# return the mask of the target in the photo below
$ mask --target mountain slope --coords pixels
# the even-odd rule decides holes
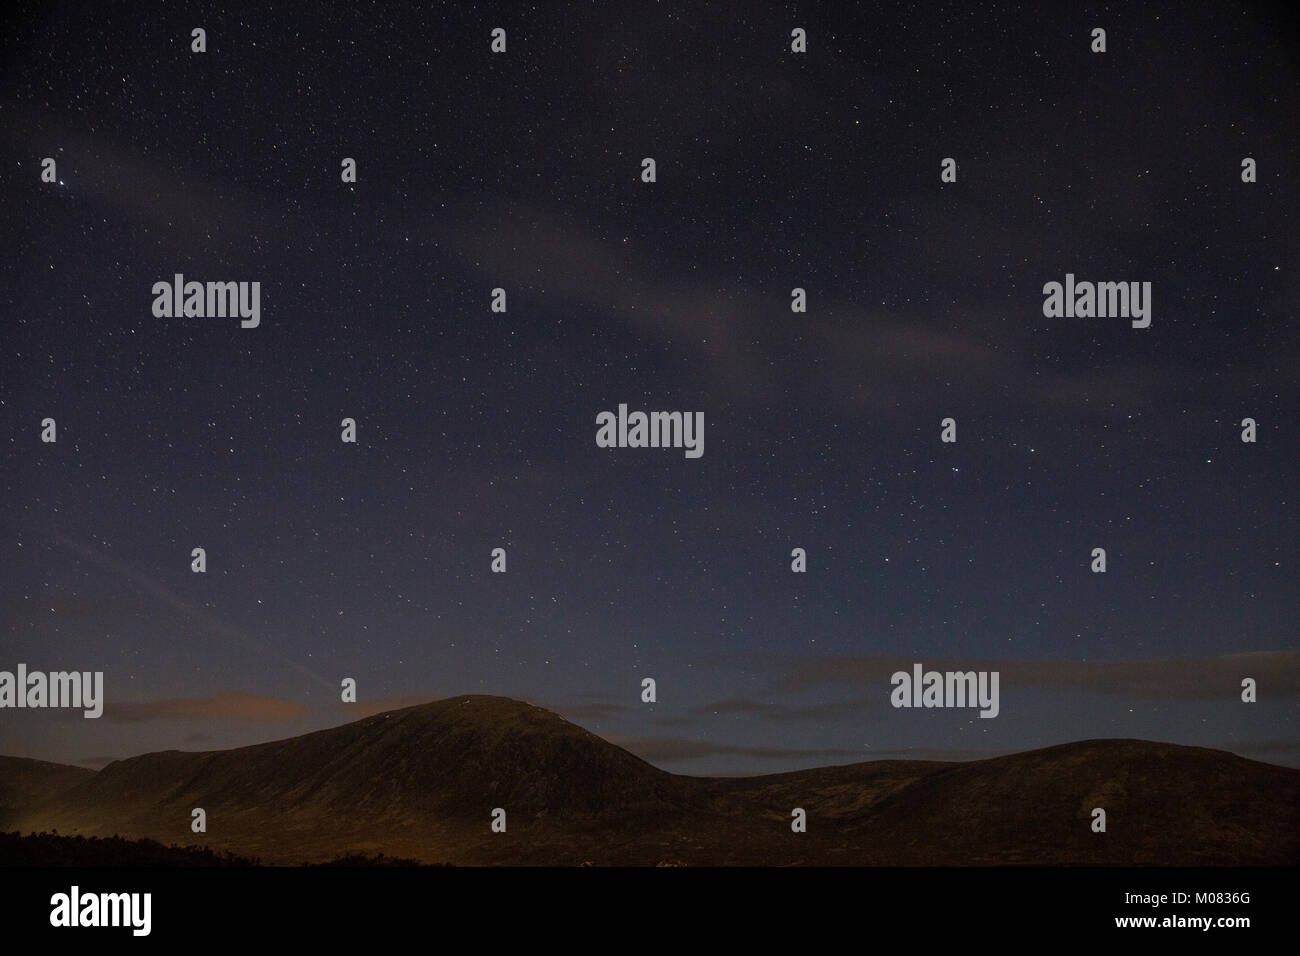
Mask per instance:
[[[1216,750],[1134,740],[1091,740],[953,766],[890,795],[868,820],[850,821],[848,829],[884,830],[895,835],[894,853],[900,863],[929,863],[939,846],[947,856],[969,863],[1213,864],[1237,860],[1276,864],[1300,862],[1300,771],[1264,764]],[[1096,833],[1091,826],[1095,807],[1106,812],[1106,832]]]
[[[26,809],[53,804],[60,794],[96,777],[95,772],[87,769],[23,758],[0,756],[0,830],[12,825]]]
[[[288,740],[214,753],[161,752],[112,763],[99,773],[27,768],[28,785],[15,787],[9,826],[105,836],[112,834],[210,846],[273,862],[321,861],[355,853],[411,857],[428,862],[546,864],[679,862],[701,864],[990,864],[1051,863],[1231,864],[1300,862],[1300,772],[1216,751],[1131,740],[1088,741],[974,762],[879,761],[749,778],[694,778],[667,773],[544,709],[503,698],[470,696],[407,708]],[[1093,807],[1107,810],[1107,833],[1094,833],[1090,827]],[[191,832],[191,809],[207,811],[207,833]],[[507,832],[492,832],[490,814],[499,806],[507,813]],[[791,810],[806,810],[807,833],[791,832]]]

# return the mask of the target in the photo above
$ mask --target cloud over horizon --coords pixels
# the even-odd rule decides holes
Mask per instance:
[[[308,715],[311,711],[306,705],[285,699],[236,692],[219,694],[204,698],[177,698],[140,702],[106,703],[104,717],[115,723],[129,723],[145,721],[185,719],[229,719],[262,722],[280,722],[296,720]]]

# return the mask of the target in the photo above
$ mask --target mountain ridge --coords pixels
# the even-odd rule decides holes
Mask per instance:
[[[963,762],[880,760],[748,777],[694,777],[669,773],[544,708],[508,698],[471,694],[403,708],[292,738],[222,751],[161,751],[113,761],[97,772],[51,764],[24,768],[21,785],[0,785],[0,829],[140,838],[212,847],[281,864],[380,852],[429,862],[546,864],[678,862],[712,864],[1199,864],[1294,863],[1300,861],[1300,770],[1270,765],[1217,750],[1121,738],[1076,741],[1014,754]],[[191,811],[200,806],[207,815],[207,833],[191,832]],[[1099,806],[1107,812],[1107,832],[1092,832],[1092,810]],[[794,808],[806,810],[807,832],[793,833],[790,826]],[[491,813],[506,810],[507,832],[492,832]],[[23,769],[22,758],[0,758],[0,768]]]

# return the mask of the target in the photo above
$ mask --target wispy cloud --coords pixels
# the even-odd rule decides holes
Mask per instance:
[[[55,542],[82,557],[121,576],[150,598],[193,621],[210,633],[225,640],[237,643],[292,670],[333,694],[337,691],[337,685],[305,666],[284,656],[265,642],[254,638],[243,630],[219,619],[210,612],[180,597],[156,579],[133,568],[119,559],[88,547],[54,528],[48,533]]]
[[[751,698],[730,698],[707,703],[691,709],[689,718],[693,723],[695,718],[714,716],[753,716],[773,720],[826,720],[849,715],[861,716],[864,703],[860,700],[842,700],[803,704],[789,704]]]
[[[898,396],[907,394],[909,407],[953,399],[953,393],[918,388],[916,383],[943,380],[958,393],[982,395],[998,389],[1010,400],[1055,410],[1077,410],[1111,402],[1133,403],[1166,387],[1173,371],[1137,361],[1101,369],[1041,370],[1032,321],[1008,328],[1003,300],[966,302],[959,326],[923,306],[908,314],[851,301],[821,298],[794,323],[775,319],[788,312],[791,283],[769,287],[739,280],[721,285],[681,268],[673,272],[669,250],[636,248],[607,240],[579,222],[536,207],[500,204],[494,207],[464,206],[435,226],[437,247],[512,287],[528,288],[543,274],[548,290],[618,320],[629,330],[677,352],[699,385],[738,401],[762,403],[775,397],[776,382],[768,370],[784,362],[824,370],[805,385],[814,393],[829,394],[840,413],[875,420],[898,413]],[[1036,276],[1026,308],[1033,316],[1041,305]]]
[[[756,746],[697,740],[675,737],[614,737],[608,740],[651,763],[672,763],[706,757],[723,756],[738,756],[762,759],[801,759],[853,757],[867,759],[862,751],[833,748],[825,749],[802,749]]]
[[[141,224],[165,240],[172,252],[183,257],[210,254],[215,246],[222,248],[228,259],[231,249],[240,248],[250,234],[268,231],[279,219],[273,206],[261,197],[228,181],[219,181],[178,168],[174,156],[152,155],[134,144],[90,135],[79,126],[69,124],[57,116],[20,107],[15,111],[6,110],[6,122],[0,123],[0,138],[19,154],[30,154],[34,143],[57,145],[59,151],[34,155],[57,155],[61,175],[70,193],[91,203],[106,215],[127,223]]]
[[[337,700],[332,706],[332,713],[343,716],[348,721],[357,720],[374,715],[429,703],[445,698],[426,695],[415,695],[413,696],[399,696],[361,700],[354,703],[344,703]]]
[[[774,693],[799,693],[831,685],[878,688],[886,686],[895,671],[911,672],[913,662],[922,662],[927,670],[949,671],[998,670],[1002,689],[1016,688],[1090,692],[1148,699],[1211,700],[1238,692],[1243,677],[1252,677],[1272,695],[1300,695],[1300,651],[1288,650],[1237,654],[1203,658],[1119,661],[1021,660],[884,656],[830,657],[811,660],[796,658],[772,658],[765,663],[774,674]]]
[[[177,698],[154,701],[109,703],[105,706],[104,717],[113,722],[120,723],[177,719],[234,719],[261,722],[279,722],[295,720],[306,716],[311,712],[305,705],[284,699],[239,693],[226,693],[204,698]]]
[[[628,712],[629,708],[624,705],[612,702],[602,701],[593,701],[589,702],[561,704],[555,705],[541,704],[570,721],[612,719]]]

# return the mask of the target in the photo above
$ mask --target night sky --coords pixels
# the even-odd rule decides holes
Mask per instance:
[[[0,669],[104,671],[104,717],[57,710],[0,712],[0,753],[88,765],[157,749],[209,750],[281,738],[436,697],[491,693],[535,701],[677,773],[758,773],[892,756],[964,759],[1094,737],[1136,737],[1219,748],[1300,766],[1297,252],[1300,59],[1292,25],[1268,4],[911,5],[623,3],[347,5],[308,14],[301,4],[19,4],[0,39],[0,190],[6,253],[0,263]],[[1001,671],[1001,713],[891,708],[889,674],[911,665]],[[704,452],[596,447],[596,415],[619,407],[704,412]],[[1151,327],[1134,330],[1126,318],[1045,318],[1043,284],[1076,279],[1152,283]],[[177,274],[199,281],[260,281],[261,319],[154,317],[152,286]],[[1258,703],[1240,701],[1242,677],[1259,681]],[[356,678],[359,703],[340,702],[342,678]],[[56,158],[58,182],[41,183],[42,158]],[[206,548],[207,573],[190,572],[192,548]],[[641,703],[642,678],[656,679],[658,703]],[[357,420],[357,444],[340,441],[342,418]],[[793,28],[807,30],[808,53],[790,52]],[[507,573],[490,573],[494,547],[507,549]],[[808,573],[791,573],[794,547],[807,549]],[[1089,570],[1093,547],[1106,548],[1107,573]],[[206,29],[207,53],[190,52],[192,28]],[[357,183],[341,182],[342,158],[357,159]],[[791,312],[792,288],[807,289],[807,313]],[[507,30],[507,52],[490,52],[492,28]],[[1090,52],[1092,28],[1107,30],[1107,52]],[[1257,160],[1258,182],[1241,182],[1242,158]],[[940,442],[940,419],[951,416],[959,441]],[[939,181],[943,158],[956,158],[957,182]],[[1241,441],[1242,418],[1258,421],[1258,442]],[[43,418],[56,419],[58,443],[41,442]],[[642,158],[655,158],[657,182],[641,182]]]

